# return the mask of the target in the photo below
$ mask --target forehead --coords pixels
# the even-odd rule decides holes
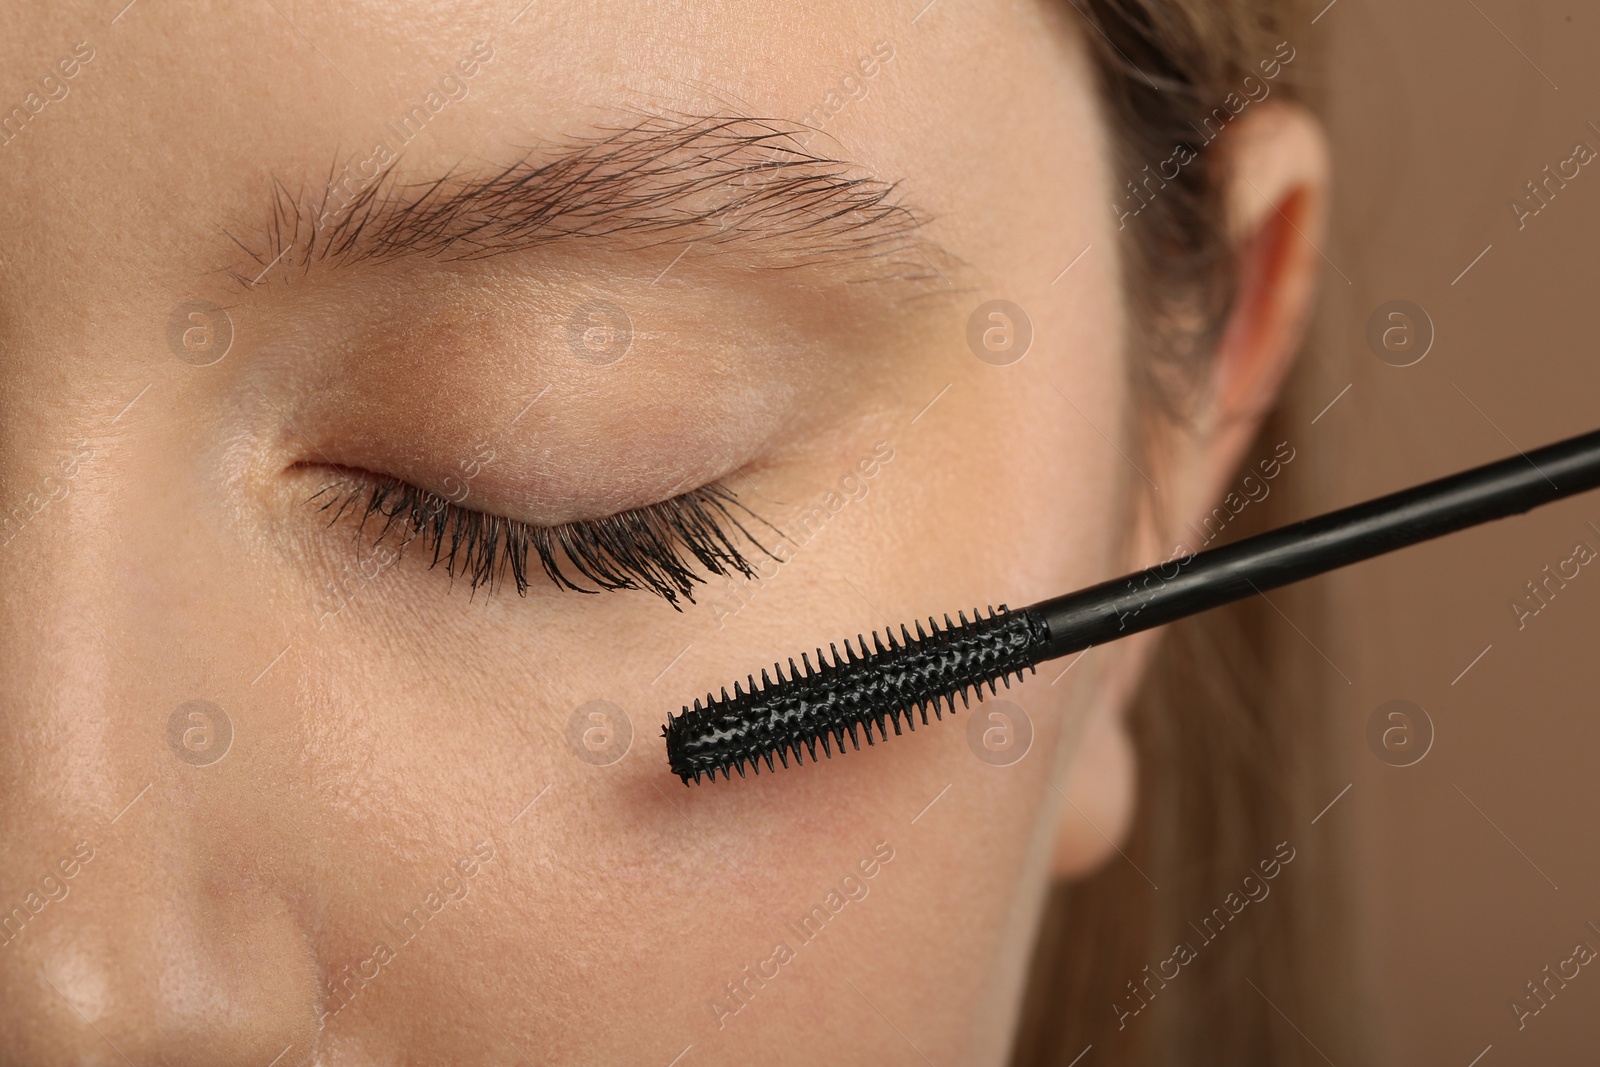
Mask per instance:
[[[138,0],[116,14],[42,5],[13,11],[0,42],[0,66],[26,121],[0,155],[0,288],[12,295],[14,309],[116,304],[132,319],[195,297],[227,299],[205,288],[221,268],[256,271],[282,247],[245,236],[246,251],[229,238],[267,224],[284,190],[316,200],[334,186],[355,190],[390,158],[414,181],[452,175],[485,178],[569,140],[665,115],[741,115],[772,119],[811,133],[806,149],[851,161],[870,179],[892,184],[937,226],[929,235],[983,276],[993,276],[1048,238],[1052,261],[1105,211],[1087,196],[1106,178],[1090,76],[1060,5],[938,2],[930,6],[859,0],[782,7],[735,0],[655,7],[631,3],[361,4],[324,8],[285,2],[184,8]],[[70,335],[52,331],[61,344],[82,350]]]
[[[872,47],[904,30],[885,3],[820,4],[787,10],[776,25],[765,5],[735,2],[677,5],[664,11],[633,4],[409,3],[318,7],[286,1],[184,8],[138,0],[113,18],[72,9],[13,8],[0,50],[0,65],[7,73],[0,108],[21,110],[6,132],[19,134],[1,149],[16,162],[45,155],[93,166],[115,161],[117,177],[142,185],[142,198],[175,234],[202,228],[229,207],[226,197],[274,176],[292,183],[325,180],[336,158],[358,167],[388,150],[421,170],[494,168],[541,144],[626,119],[672,111],[815,118],[842,78],[877,66]]]

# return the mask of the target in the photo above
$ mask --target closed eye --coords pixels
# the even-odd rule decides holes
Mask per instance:
[[[340,480],[326,485],[308,500],[329,515],[329,526],[348,517],[359,536],[375,529],[374,544],[388,543],[401,552],[415,544],[432,556],[429,565],[491,592],[508,578],[522,596],[530,585],[530,555],[557,588],[586,593],[630,589],[650,590],[682,612],[681,599],[694,603],[694,586],[707,580],[702,574],[754,577],[756,572],[739,545],[745,542],[769,557],[773,555],[744,526],[747,518],[771,527],[738,501],[733,490],[714,482],[660,502],[605,517],[540,526],[468,508],[392,476],[340,468]]]

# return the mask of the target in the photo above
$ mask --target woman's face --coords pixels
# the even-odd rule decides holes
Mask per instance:
[[[818,764],[687,788],[669,773],[659,732],[668,712],[790,655],[932,614],[1027,603],[1104,577],[1125,560],[1126,397],[1108,149],[1076,27],[1042,5],[896,2],[623,4],[240,5],[225,11],[142,1],[122,10],[44,4],[13,11],[0,48],[6,109],[0,164],[0,712],[0,1043],[10,1064],[988,1063],[1005,1048],[1073,755],[1100,700],[1098,651],[1067,675],[1053,663],[995,704]],[[743,524],[777,559],[738,539],[757,576],[707,577],[681,612],[652,592],[558,590],[532,555],[525,597],[509,577],[474,590],[467,552],[430,569],[436,545],[358,516],[383,478],[396,477],[468,509],[540,526],[603,518],[719,482],[758,517]]]

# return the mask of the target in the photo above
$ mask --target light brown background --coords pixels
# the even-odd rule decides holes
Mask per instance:
[[[1600,551],[1600,493],[1383,558],[1326,580],[1342,623],[1324,652],[1352,682],[1330,670],[1353,787],[1323,818],[1345,821],[1353,839],[1372,1028],[1398,1064],[1496,1067],[1600,1062],[1600,960],[1588,967],[1520,1032],[1507,1002],[1584,940],[1599,950],[1600,848],[1600,560],[1588,567],[1520,631],[1509,602],[1581,540]],[[1319,511],[1600,427],[1600,364],[1596,360],[1600,160],[1588,166],[1520,231],[1509,201],[1582,141],[1599,151],[1600,5],[1552,0],[1337,0],[1312,27],[1311,55],[1320,66],[1339,180],[1311,378],[1337,403],[1303,433],[1306,473],[1330,472],[1314,494]],[[1374,308],[1397,297],[1423,305],[1437,328],[1434,346],[1422,363],[1398,370],[1375,359],[1363,335]],[[1436,727],[1433,748],[1415,767],[1393,769],[1367,751],[1367,716],[1392,697],[1421,703]]]

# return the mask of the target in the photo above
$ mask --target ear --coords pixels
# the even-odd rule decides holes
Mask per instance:
[[[1157,499],[1144,511],[1132,541],[1130,569],[1166,560],[1177,543],[1200,550],[1192,533],[1225,495],[1243,457],[1276,399],[1302,339],[1321,268],[1330,180],[1327,145],[1317,121],[1303,107],[1273,101],[1244,112],[1212,150],[1225,152],[1227,233],[1236,251],[1236,296],[1214,355],[1202,401],[1188,425],[1174,431],[1151,458],[1156,469]],[[1092,654],[1103,654],[1096,702],[1089,711],[1063,787],[1067,801],[1058,833],[1054,871],[1062,878],[1083,874],[1105,860],[1131,823],[1136,768],[1123,714],[1160,633],[1135,635]]]
[[[1213,360],[1208,400],[1182,450],[1188,458],[1174,483],[1179,499],[1167,503],[1173,517],[1188,522],[1208,513],[1224,495],[1260,425],[1274,404],[1300,345],[1322,269],[1330,179],[1327,145],[1318,122],[1298,105],[1268,103],[1228,132],[1233,139],[1226,147],[1229,182],[1226,197],[1229,236],[1237,251],[1236,299]]]

